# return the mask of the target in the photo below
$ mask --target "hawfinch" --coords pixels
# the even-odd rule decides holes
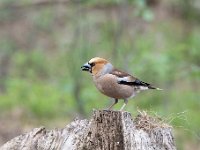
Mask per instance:
[[[91,73],[93,78],[93,81],[97,89],[102,93],[107,96],[115,99],[114,103],[107,109],[111,109],[117,102],[118,104],[118,99],[124,99],[124,103],[120,110],[121,112],[128,102],[128,98],[132,98],[133,97],[142,90],[153,89],[161,90],[161,89],[154,87],[150,84],[142,81],[134,77],[127,73],[114,68],[112,64],[108,61],[102,58],[96,57],[94,58],[93,58],[88,62],[84,64],[81,68],[83,71],[87,71]]]

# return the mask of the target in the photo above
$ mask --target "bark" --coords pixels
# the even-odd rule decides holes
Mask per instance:
[[[55,149],[64,150],[174,150],[176,149],[172,132],[172,127],[162,123],[159,119],[149,116],[145,113],[141,113],[133,120],[130,113],[126,112],[115,111],[101,110],[94,110],[93,115],[91,120],[77,120],[72,122],[68,125],[62,129],[47,130],[43,127],[33,129],[31,132],[21,135],[9,141],[3,145],[0,149],[3,150],[11,150],[9,149],[18,150],[51,150]]]

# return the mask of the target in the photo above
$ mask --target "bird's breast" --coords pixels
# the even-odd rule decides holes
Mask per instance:
[[[93,82],[94,80],[95,85],[100,92],[107,96],[114,98],[121,99],[128,98],[136,94],[135,93],[134,87],[126,85],[118,84],[117,79],[118,78],[113,75],[109,74],[102,76],[97,78],[93,77]]]

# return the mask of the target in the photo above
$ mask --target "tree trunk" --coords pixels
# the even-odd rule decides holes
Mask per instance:
[[[174,139],[172,133],[172,128],[167,125],[162,123],[162,121],[156,118],[149,116],[145,113],[141,113],[133,120],[130,113],[126,112],[117,111],[101,110],[94,110],[92,119],[90,121],[86,120],[77,120],[72,122],[64,128],[62,129],[47,130],[43,127],[33,129],[31,132],[18,136],[4,144],[0,149],[3,150],[8,150],[12,149],[17,150],[51,150],[55,149],[62,150],[175,150],[176,148],[174,143]]]

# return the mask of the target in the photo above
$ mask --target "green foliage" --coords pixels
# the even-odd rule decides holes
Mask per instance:
[[[1,95],[0,109],[3,111],[17,107],[26,108],[24,109],[28,111],[26,112],[40,118],[47,118],[45,117],[51,118],[55,118],[56,116],[60,116],[60,117],[64,116],[68,113],[72,113],[74,105],[73,98],[69,93],[70,93],[70,89],[66,89],[65,87],[65,91],[58,86],[57,85],[46,82],[41,82],[43,81],[38,82],[32,81],[25,79],[9,79],[7,83],[7,94],[5,95]]]
[[[32,18],[33,20],[34,25],[35,23],[35,27],[41,30],[50,32],[51,30],[51,28],[55,20],[54,21],[55,14],[53,13],[53,9],[51,8],[46,8],[40,11],[40,15],[36,15]]]

